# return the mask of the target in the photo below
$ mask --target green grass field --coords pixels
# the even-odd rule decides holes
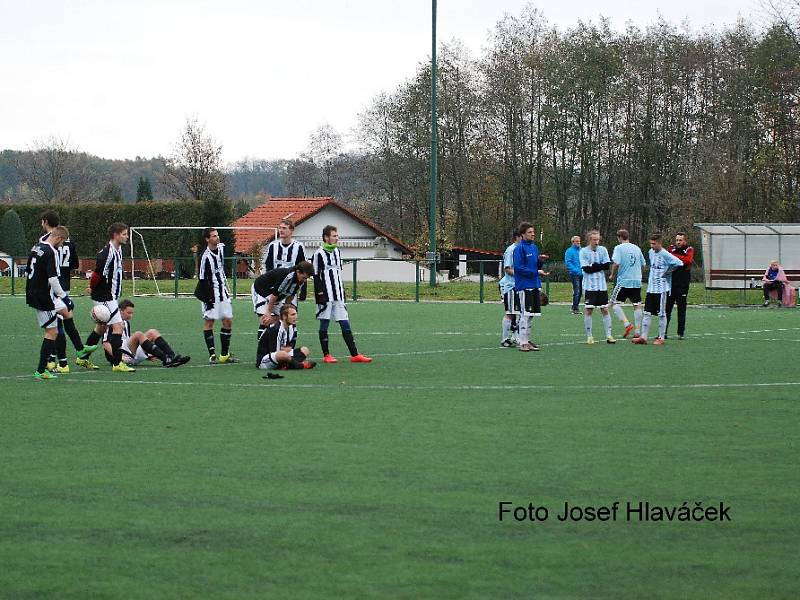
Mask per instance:
[[[800,584],[797,567],[800,497],[798,470],[799,312],[785,309],[689,309],[687,339],[654,346],[582,344],[582,318],[555,304],[533,326],[541,353],[524,353],[497,347],[501,308],[496,304],[359,302],[349,305],[359,350],[376,358],[372,365],[321,365],[313,371],[290,372],[280,381],[263,380],[254,366],[256,324],[248,301],[236,301],[233,348],[244,364],[207,366],[197,301],[138,298],[134,328],[158,327],[178,351],[192,355],[192,363],[176,370],[147,365],[131,375],[81,371],[47,382],[32,380],[41,335],[22,298],[2,298],[0,434],[0,597],[17,598],[612,598],[796,598]],[[564,504],[611,505],[614,501],[679,506],[684,502],[730,506],[730,522],[627,522],[624,507],[616,522],[560,522],[556,518]],[[534,522],[498,521],[500,501],[549,507],[549,520]],[[312,305],[301,305],[300,341],[319,353]],[[89,333],[89,300],[77,298],[79,330]],[[332,349],[342,359],[345,346],[333,325]]]

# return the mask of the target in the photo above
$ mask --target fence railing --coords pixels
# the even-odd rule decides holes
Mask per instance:
[[[499,301],[497,282],[502,273],[499,260],[445,260],[434,263],[423,260],[410,260],[367,258],[344,259],[343,281],[349,300],[372,299],[412,300],[417,302],[431,300],[465,300],[483,303]],[[196,282],[196,256],[175,256],[171,258],[125,259],[123,283],[124,294],[166,296],[174,298],[192,296]],[[703,288],[703,267],[696,264],[692,271],[692,285],[689,301],[694,304],[754,305],[763,302],[762,289],[748,281],[742,281],[742,287],[729,290],[710,290]],[[257,276],[260,265],[241,257],[229,257],[225,259],[231,293],[236,297],[249,297],[252,280]],[[550,274],[542,279],[543,288],[553,302],[569,302],[573,294],[567,271],[561,261],[547,261],[542,268]],[[0,295],[21,295],[25,290],[24,259],[0,259]],[[84,295],[86,278],[95,264],[95,257],[81,259],[77,278],[73,278],[72,295]],[[434,288],[429,285],[431,268],[437,271],[437,284]]]

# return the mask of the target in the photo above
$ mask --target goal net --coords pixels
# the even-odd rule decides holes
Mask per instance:
[[[129,227],[130,261],[126,269],[130,273],[133,296],[164,296],[175,297],[185,295],[192,295],[197,275],[198,261],[205,247],[202,234],[206,227],[135,226]],[[233,295],[245,294],[249,296],[250,283],[237,287],[237,279],[248,279],[258,274],[260,256],[264,243],[277,237],[277,229],[270,227],[216,227],[224,241],[228,237],[234,238],[225,245],[225,267],[229,277],[229,286]],[[235,235],[240,231],[248,241],[248,249],[238,255],[235,251]],[[225,235],[230,231],[234,236]]]

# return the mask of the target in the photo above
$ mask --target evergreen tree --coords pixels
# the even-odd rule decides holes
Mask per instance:
[[[140,177],[138,183],[136,198],[136,202],[149,201],[153,201],[153,194],[151,184],[149,178],[144,177]]]
[[[25,239],[24,227],[20,218],[16,211],[12,210],[7,210],[0,221],[0,250],[7,253],[15,258],[23,258],[27,255],[28,246]]]

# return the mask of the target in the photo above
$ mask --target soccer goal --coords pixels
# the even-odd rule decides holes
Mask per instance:
[[[202,232],[207,227],[201,226],[133,226],[129,228],[130,234],[130,272],[133,296],[171,296],[190,295],[193,291],[180,287],[181,270],[187,270],[192,273],[191,280],[196,278],[197,261],[203,250]],[[215,227],[218,231],[251,232],[248,238],[252,236],[254,254],[249,253],[237,255],[231,247],[225,247],[225,259],[232,267],[234,287],[239,266],[245,262],[246,272],[257,272],[257,261],[264,242],[273,239],[277,236],[277,229],[272,227]],[[152,242],[161,235],[184,231],[185,238],[176,244],[188,248],[171,256],[152,256],[148,249],[148,241]],[[197,245],[197,253],[187,249]],[[182,269],[181,265],[192,265],[190,269]],[[246,293],[249,295],[249,284]]]

